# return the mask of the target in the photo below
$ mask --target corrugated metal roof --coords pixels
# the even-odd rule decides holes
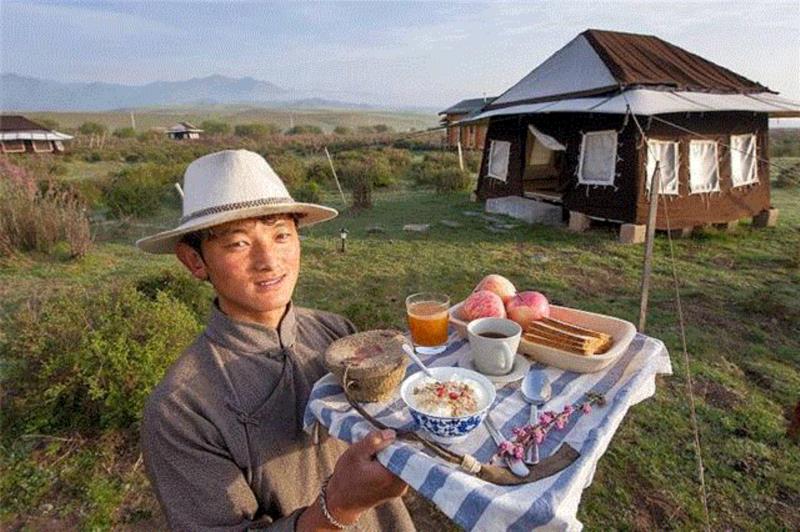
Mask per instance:
[[[494,100],[494,97],[483,98],[465,99],[450,107],[438,113],[439,114],[468,114],[481,109],[486,105]]]
[[[49,129],[21,115],[0,115],[0,131],[49,131]]]

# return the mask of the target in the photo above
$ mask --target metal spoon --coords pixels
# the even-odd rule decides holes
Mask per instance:
[[[438,383],[438,380],[433,374],[430,370],[419,358],[415,353],[413,348],[407,344],[403,343],[402,347],[404,351],[409,357],[414,362],[419,366],[426,375],[432,379],[436,380]]]
[[[520,477],[526,477],[530,471],[525,465],[522,460],[508,456],[505,456],[506,463],[513,474]],[[488,412],[483,422],[485,426],[498,447],[499,447],[507,441],[506,439],[492,421]]]
[[[538,407],[544,404],[550,399],[552,391],[550,382],[544,372],[539,370],[531,369],[526,375],[521,385],[521,391],[524,398],[527,402],[531,404],[530,411],[529,424],[534,425],[538,423]],[[533,465],[539,463],[539,453],[538,444],[534,443],[526,450],[526,455],[524,460],[526,464]]]

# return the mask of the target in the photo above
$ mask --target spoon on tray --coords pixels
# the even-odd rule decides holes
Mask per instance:
[[[402,347],[404,351],[414,363],[416,363],[427,376],[434,380],[438,382],[438,380],[433,374],[415,353],[413,347],[409,346],[408,344],[404,343]]]
[[[531,368],[524,378],[520,389],[524,398],[531,406],[529,424],[533,425],[538,423],[538,407],[544,404],[550,399],[552,391],[550,382],[545,373],[542,371]],[[530,465],[536,465],[539,461],[539,452],[538,445],[535,441],[527,450],[524,462]]]

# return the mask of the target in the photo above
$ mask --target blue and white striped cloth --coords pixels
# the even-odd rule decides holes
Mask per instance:
[[[552,430],[540,448],[541,457],[549,456],[564,442],[580,452],[580,457],[561,472],[533,483],[516,486],[498,486],[469,475],[405,442],[394,443],[378,455],[379,461],[466,530],[531,530],[539,527],[562,530],[579,530],[583,527],[576,516],[583,490],[590,485],[597,464],[629,408],[655,394],[655,375],[672,373],[668,352],[661,341],[637,334],[628,349],[612,364],[601,372],[584,374],[569,372],[538,364],[533,367],[546,373],[552,382],[552,399],[539,410],[561,411],[565,405],[581,401],[589,391],[603,394],[608,402],[602,407],[595,407],[589,415],[574,413],[564,430]],[[351,443],[363,437],[374,428],[351,408],[333,376],[329,374],[315,384],[303,421],[309,432],[316,421],[322,423],[333,436]],[[529,407],[522,397],[518,382],[505,385],[497,390],[497,398],[491,410],[492,418],[507,438],[511,439],[513,427],[528,423]],[[367,411],[388,426],[407,429],[413,428],[413,421],[398,394],[388,403],[363,404]],[[482,462],[489,462],[497,449],[482,424],[452,449],[460,453],[469,453]],[[446,351],[423,361],[432,366],[454,366],[469,349],[469,343],[452,333]],[[408,376],[420,369],[412,364],[407,371]]]

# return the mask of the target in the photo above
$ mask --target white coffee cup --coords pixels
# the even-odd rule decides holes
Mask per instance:
[[[482,373],[495,376],[508,374],[512,371],[516,354],[520,341],[522,330],[521,326],[514,321],[502,318],[480,318],[470,322],[467,326],[468,337],[471,350],[473,363],[476,369]],[[487,337],[486,334],[496,335],[499,337]]]

